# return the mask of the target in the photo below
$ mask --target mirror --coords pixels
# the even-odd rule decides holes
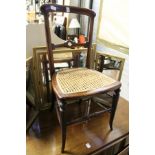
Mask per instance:
[[[68,13],[55,13],[54,16],[51,17],[53,22],[52,25],[53,32],[60,38],[64,40],[66,40],[70,39],[76,41],[74,42],[78,42],[80,34],[81,35],[85,36],[86,39],[88,35],[87,33],[88,27],[86,27],[90,24],[87,24],[89,21],[88,17],[80,15]],[[47,3],[52,3],[62,5],[67,5],[80,7],[92,9],[93,0],[26,0],[27,19],[27,23],[36,23],[40,24],[44,22],[43,16],[41,15],[40,10],[40,6]],[[53,25],[55,25],[55,27],[53,30]]]

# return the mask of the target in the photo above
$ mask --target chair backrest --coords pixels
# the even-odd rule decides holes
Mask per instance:
[[[125,61],[125,59],[121,57],[115,56],[110,54],[106,54],[106,53],[100,51],[96,51],[95,56],[96,54],[95,63],[95,69],[115,79],[115,80],[119,80],[120,82],[122,74]]]
[[[41,13],[44,15],[45,27],[46,40],[47,44],[48,54],[50,65],[50,70],[51,78],[54,72],[55,72],[54,67],[53,50],[54,49],[57,47],[70,47],[72,43],[68,44],[66,41],[64,44],[60,44],[56,45],[52,44],[52,39],[50,33],[51,35],[50,28],[49,17],[50,13],[57,12],[76,13],[74,14],[88,15],[86,16],[90,17],[89,27],[88,40],[87,42],[83,44],[75,43],[74,46],[83,46],[88,48],[87,52],[86,65],[87,68],[90,68],[90,59],[91,53],[92,38],[93,30],[94,18],[96,14],[95,12],[89,9],[76,7],[72,6],[65,6],[53,4],[45,4],[41,6]]]
[[[36,100],[35,85],[34,75],[33,68],[33,59],[32,57],[28,57],[30,58],[26,59],[26,98],[28,101],[29,102],[30,102],[33,107],[35,107],[37,103],[36,103],[37,101]]]

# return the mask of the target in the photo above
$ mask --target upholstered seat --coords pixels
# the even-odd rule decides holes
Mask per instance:
[[[73,69],[68,69],[61,71],[58,72],[53,76],[52,81],[53,88],[55,92],[60,99],[63,98],[70,98],[82,96],[87,96],[98,93],[103,92],[109,91],[115,87],[115,89],[119,88],[121,84],[117,81],[105,75],[104,74],[94,70],[85,68],[71,68]]]

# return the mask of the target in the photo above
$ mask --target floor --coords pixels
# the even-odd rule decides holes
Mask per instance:
[[[113,125],[113,131],[110,131],[109,122],[108,124],[109,118],[109,113],[105,113],[91,119],[87,122],[85,122],[78,124],[72,125],[67,127],[67,137],[66,142],[65,151],[64,155],[81,155],[90,154],[95,151],[101,148],[103,148],[120,137],[126,134],[128,134],[129,128],[128,123],[129,125],[128,108],[128,101],[127,101],[122,98],[120,98],[117,109]],[[51,111],[48,110],[41,113],[39,117],[34,124],[27,135],[26,136],[26,154],[29,155],[59,155],[61,154],[60,149],[61,151],[61,135],[60,126],[57,119],[56,115],[55,110]],[[69,111],[76,113],[77,109],[77,107],[73,107],[72,105],[69,107]],[[72,114],[68,112],[69,116],[67,117],[72,118]],[[92,109],[95,108],[94,106]]]

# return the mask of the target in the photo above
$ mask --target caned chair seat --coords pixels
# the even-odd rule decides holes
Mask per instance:
[[[52,81],[52,85],[55,92],[60,99],[65,98],[70,98],[83,96],[87,96],[99,93],[104,93],[111,90],[119,88],[121,84],[117,81],[107,76],[106,75],[95,70],[84,68],[74,68],[72,69],[68,69],[61,71],[57,72],[53,77]]]

